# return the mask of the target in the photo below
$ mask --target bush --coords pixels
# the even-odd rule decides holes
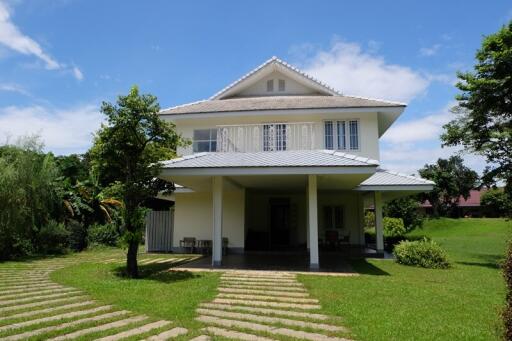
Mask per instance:
[[[80,251],[84,250],[87,246],[87,227],[82,223],[76,220],[70,220],[68,223],[68,228],[70,232],[69,239],[69,244],[70,248],[74,251]]]
[[[425,239],[418,241],[402,241],[395,247],[394,252],[397,263],[407,265],[429,268],[439,268],[437,269],[447,268],[450,266],[445,252],[437,243]]]
[[[368,211],[370,210],[366,211],[364,218],[364,228],[367,229],[374,229],[375,227],[375,215],[373,211]]]
[[[507,194],[503,190],[499,189],[492,189],[487,191],[482,195],[481,200],[481,205],[485,207],[487,215],[494,217],[499,217],[510,216],[512,213],[512,203]]]
[[[88,232],[88,238],[89,244],[94,245],[101,245],[114,246],[118,245],[120,235],[117,228],[114,224],[105,224],[103,225],[99,224],[95,224],[91,226]]]
[[[399,237],[405,235],[407,231],[405,229],[403,220],[400,218],[383,217],[383,221],[384,235],[386,236],[395,237]]]
[[[70,232],[69,231],[64,224],[57,222],[53,220],[49,220],[51,221],[40,229],[37,236],[38,242],[38,252],[46,254],[61,254],[66,252],[68,248]]]
[[[506,287],[506,304],[505,308],[502,313],[502,316],[505,328],[504,333],[504,340],[512,340],[512,242],[509,242],[506,259],[503,265],[503,275],[505,279]]]
[[[393,200],[385,204],[383,209],[384,211],[384,215],[388,217],[401,218],[407,233],[417,228],[422,228],[424,218],[419,212],[419,203],[417,198],[413,197],[406,197]]]

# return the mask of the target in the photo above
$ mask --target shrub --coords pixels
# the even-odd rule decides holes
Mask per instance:
[[[418,241],[402,241],[394,248],[394,253],[397,263],[407,265],[429,268],[449,268],[449,263],[446,254],[442,248],[437,243],[425,239]]]
[[[498,217],[508,216],[512,214],[512,203],[507,194],[503,190],[499,189],[491,189],[484,193],[481,198],[481,205],[485,207],[486,212],[489,216]]]
[[[70,234],[69,230],[64,225],[53,220],[49,220],[51,221],[40,229],[37,236],[38,242],[38,251],[42,253],[49,254],[61,254],[66,252],[68,248],[69,243],[68,242]]]
[[[506,285],[506,304],[505,308],[502,313],[502,316],[505,328],[504,333],[504,340],[512,340],[512,242],[509,242],[506,259],[503,265],[503,275],[505,279]]]
[[[422,228],[424,218],[419,212],[419,203],[417,198],[413,197],[406,197],[404,198],[395,199],[389,202],[384,205],[384,215],[388,217],[401,218],[403,221],[404,227],[408,233],[416,228]]]
[[[69,244],[70,248],[74,251],[80,251],[84,250],[87,246],[87,227],[82,223],[76,220],[70,220],[67,225],[70,232],[69,239]]]
[[[364,218],[364,227],[368,229],[374,229],[375,227],[375,216],[374,212],[370,211],[366,211]]]
[[[95,224],[91,226],[88,232],[88,240],[90,244],[95,245],[99,245],[116,246],[119,241],[119,233],[117,227],[113,224]]]
[[[403,220],[400,218],[383,217],[383,224],[384,232],[385,236],[396,237],[402,236],[406,234],[406,229],[405,229]]]

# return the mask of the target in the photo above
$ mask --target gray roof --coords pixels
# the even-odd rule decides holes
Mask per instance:
[[[273,110],[301,109],[356,108],[395,107],[405,107],[405,105],[400,103],[369,99],[358,97],[339,95],[331,96],[309,95],[302,96],[272,96],[256,97],[234,98],[218,100],[206,100],[178,106],[163,110],[159,113],[163,115],[201,113],[227,112],[250,111]]]
[[[338,167],[342,166],[359,167],[378,166],[378,161],[345,153],[323,150],[308,150],[306,151],[286,151],[264,152],[222,152],[198,153],[163,162],[163,169],[204,168],[234,168],[257,167]]]
[[[417,186],[434,185],[435,183],[429,180],[421,178],[390,171],[379,168],[373,175],[361,183],[360,186],[404,186],[402,185],[411,186]]]

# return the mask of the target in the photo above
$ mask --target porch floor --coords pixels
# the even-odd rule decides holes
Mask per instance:
[[[352,259],[360,258],[364,255],[371,254],[371,250],[361,249],[356,249],[343,252],[320,252],[320,269],[312,270],[309,267],[309,254],[304,252],[246,252],[242,254],[232,254],[224,255],[222,259],[222,265],[218,267],[212,267],[212,263],[211,256],[205,256],[193,261],[178,266],[173,269],[177,270],[200,271],[252,270],[259,271],[280,271],[306,273],[330,274],[345,275],[353,275],[357,274],[352,268],[347,260]]]

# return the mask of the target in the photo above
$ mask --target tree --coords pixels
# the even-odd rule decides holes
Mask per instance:
[[[436,164],[426,165],[418,172],[423,178],[431,180],[435,182],[433,190],[421,195],[422,200],[427,200],[432,204],[434,216],[453,214],[461,196],[466,199],[470,196],[470,190],[477,186],[478,174],[464,165],[461,156],[452,156],[448,159],[438,159]]]
[[[419,205],[418,198],[414,197],[405,197],[401,198],[392,200],[385,204],[383,211],[385,216],[389,217],[398,218],[402,218],[406,231],[408,232],[421,227],[423,223],[423,218],[419,212]]]
[[[490,189],[483,194],[481,198],[481,205],[485,207],[488,212],[493,216],[503,217],[511,214],[512,208],[512,202],[504,191],[500,189]]]
[[[497,32],[484,38],[481,46],[476,55],[477,62],[473,72],[458,73],[459,81],[456,86],[462,92],[456,97],[458,104],[453,110],[457,117],[444,126],[445,130],[441,137],[444,146],[463,146],[467,151],[477,153],[485,157],[489,166],[484,174],[485,178],[497,178],[506,182],[506,191],[512,199],[512,42],[512,21]]]
[[[140,95],[138,88],[134,85],[127,96],[119,96],[116,105],[104,101],[100,110],[106,117],[107,121],[96,134],[90,154],[94,170],[98,175],[101,183],[105,185],[118,181],[124,205],[123,213],[124,221],[123,238],[128,245],[127,258],[127,272],[130,277],[138,277],[137,254],[139,244],[141,240],[144,223],[145,210],[142,205],[145,200],[155,196],[161,191],[169,191],[174,189],[173,185],[157,178],[160,171],[160,161],[174,157],[177,146],[184,144],[181,136],[175,132],[175,127],[172,123],[161,120],[158,115],[160,108],[156,97],[148,94]]]

